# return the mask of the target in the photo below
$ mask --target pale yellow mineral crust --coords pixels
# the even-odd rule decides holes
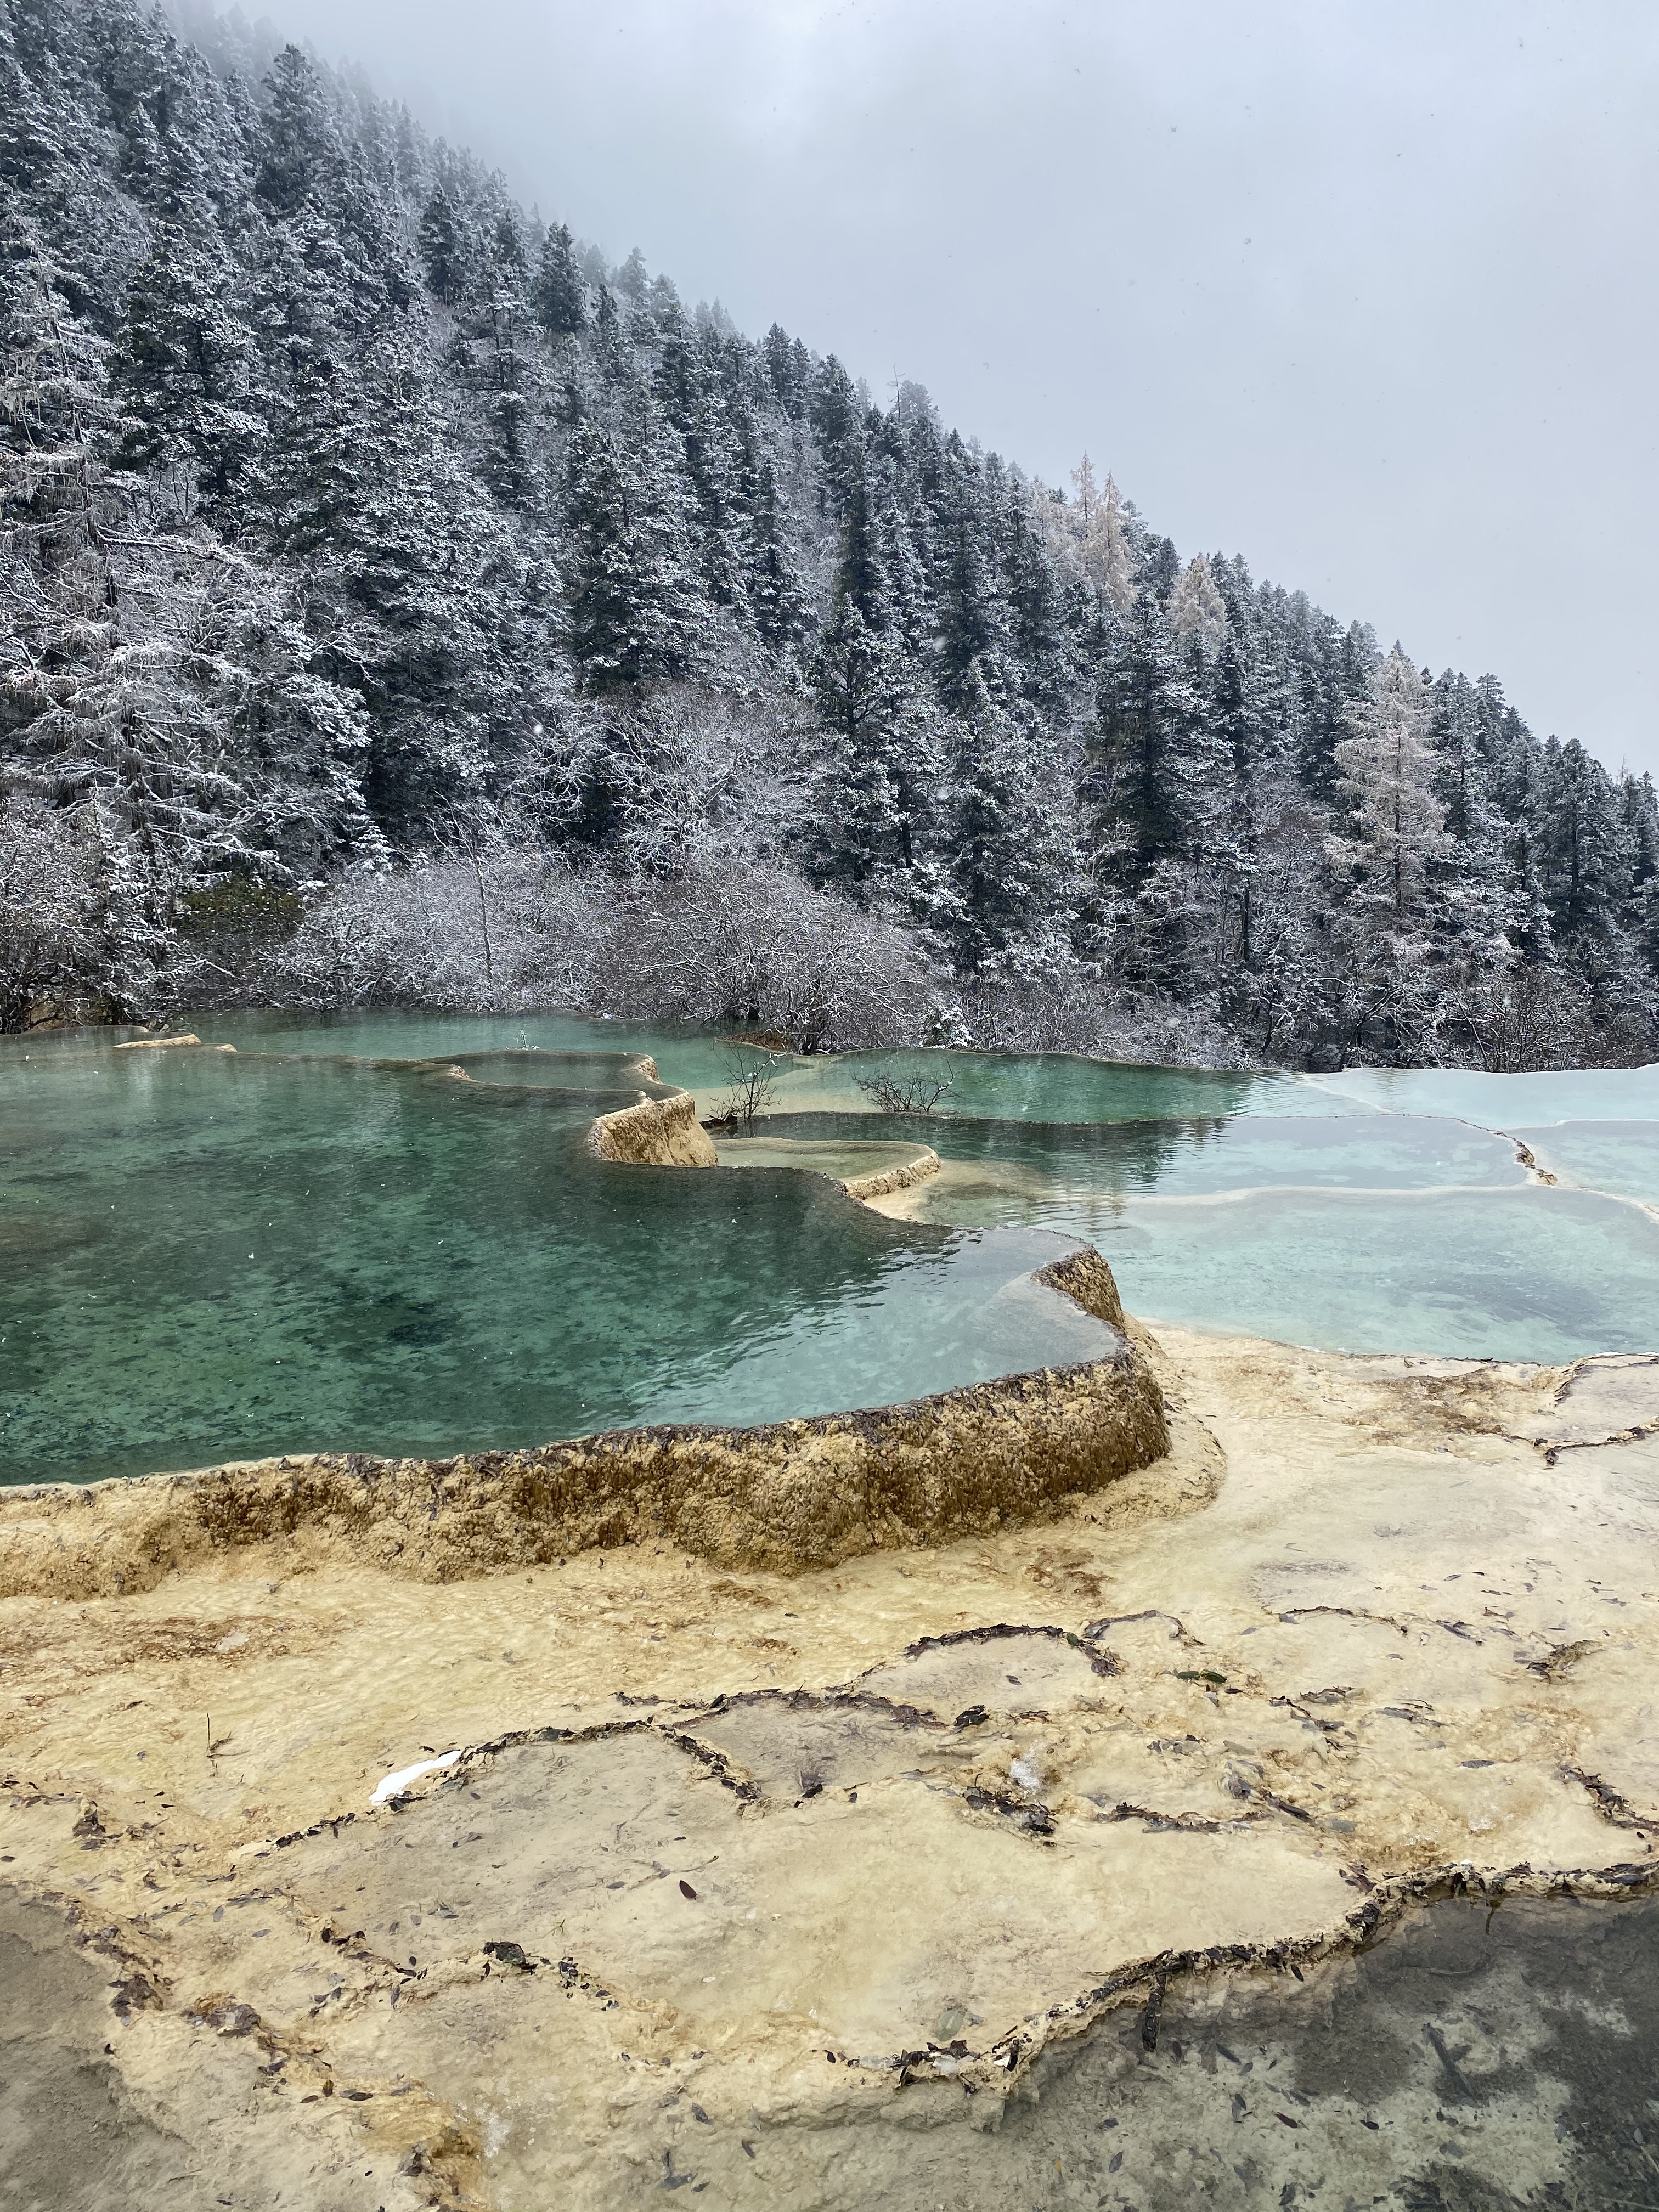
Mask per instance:
[[[682,1092],[665,1100],[641,1099],[638,1104],[596,1118],[589,1134],[589,1147],[599,1158],[615,1162],[690,1167],[712,1167],[720,1164],[714,1143],[697,1120],[695,1098],[690,1093]]]
[[[1659,1830],[1659,1610],[1651,1544],[1659,1492],[1659,1363],[1620,1359],[1553,1371],[1468,1362],[1355,1359],[1174,1333],[1141,1348],[1167,1395],[1170,1452],[1028,1524],[775,1572],[699,1558],[665,1534],[525,1567],[457,1542],[458,1581],[424,1583],[344,1494],[289,1488],[290,1510],[222,1531],[125,1596],[90,1595],[76,1516],[97,1526],[118,1501],[11,1497],[0,1511],[38,1571],[0,1607],[0,1932],[39,2038],[7,2045],[15,2063],[103,2068],[134,2146],[180,2205],[187,2172],[243,2208],[449,2205],[612,2212],[690,2174],[742,2212],[794,2200],[831,2212],[994,2201],[995,2139],[978,2133],[1045,2053],[1116,2007],[1155,2008],[1165,1979],[1321,1967],[1437,1890],[1627,1896],[1652,1881]],[[1553,2135],[1492,2135],[1492,2188],[1553,2181]],[[430,1477],[395,1522],[409,1550],[423,1515],[441,1549],[447,1506]],[[1255,2096],[1236,2143],[1286,2130]],[[383,1777],[425,1766],[383,1806],[370,1807]]]

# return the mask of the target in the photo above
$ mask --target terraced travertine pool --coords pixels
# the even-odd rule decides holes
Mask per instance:
[[[69,1031],[0,1047],[0,1480],[81,1480],[321,1447],[431,1455],[659,1421],[749,1423],[884,1402],[1099,1354],[1111,1332],[1031,1276],[1079,1238],[1098,1243],[1134,1314],[1330,1348],[1558,1360],[1659,1345],[1659,1068],[1509,1078],[1436,1070],[1315,1079],[1132,1066],[1087,1059],[930,1052],[780,1061],[760,1164],[740,1174],[611,1165],[586,1149],[594,1115],[681,1085],[708,1112],[727,1087],[726,1050],[715,1037],[576,1017],[242,1016],[198,1020],[206,1049],[118,1051],[120,1032]],[[872,1212],[825,1177],[857,1170],[873,1139],[931,1145],[942,1171]],[[874,1115],[860,1077],[951,1084],[926,1118]]]

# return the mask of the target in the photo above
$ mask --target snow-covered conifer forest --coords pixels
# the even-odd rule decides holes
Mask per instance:
[[[497,176],[291,47],[272,53],[232,19],[183,37],[131,0],[0,0],[0,1028],[78,1012],[139,1019],[212,1004],[581,1005],[617,1013],[752,1021],[805,1048],[926,1040],[1216,1061],[1462,1060],[1509,1068],[1654,1057],[1659,1018],[1659,816],[1649,779],[1612,776],[1575,738],[1536,738],[1491,675],[1436,674],[1219,553],[1183,559],[1088,459],[1066,486],[1045,486],[947,427],[918,386],[872,393],[776,326],[754,339],[631,256],[619,266],[513,201]]]

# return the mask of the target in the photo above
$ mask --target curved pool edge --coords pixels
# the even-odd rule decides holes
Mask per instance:
[[[938,1176],[943,1164],[939,1155],[929,1146],[920,1146],[916,1158],[898,1165],[865,1175],[842,1179],[840,1186],[848,1195],[861,1202],[908,1190]]]
[[[21,1486],[0,1493],[0,1595],[87,1598],[137,1594],[205,1555],[304,1536],[314,1550],[428,1583],[450,1582],[564,1558],[575,1552],[664,1538],[720,1565],[799,1573],[872,1552],[915,1547],[1054,1517],[1067,1498],[1094,1493],[1168,1454],[1170,1433],[1162,1390],[1128,1334],[1109,1267],[1085,1246],[1035,1274],[1118,1333],[1118,1348],[1099,1360],[1018,1373],[897,1404],[744,1427],[673,1425],[611,1431],[536,1447],[422,1460],[324,1452],[97,1482]]]

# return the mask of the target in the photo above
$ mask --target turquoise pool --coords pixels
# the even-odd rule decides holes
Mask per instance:
[[[198,1034],[236,1051],[117,1051],[118,1033],[82,1031],[0,1043],[0,1480],[82,1480],[322,1446],[433,1455],[661,1420],[749,1422],[884,1402],[1102,1351],[1110,1334],[1031,1276],[1083,1237],[1108,1254],[1130,1309],[1150,1318],[1339,1348],[1560,1359],[1591,1351],[1659,1350],[1659,1070],[1505,1079],[1438,1072],[1319,1079],[1133,1067],[1064,1057],[934,1053],[780,1061],[767,1133],[824,1144],[921,1134],[945,1162],[890,1218],[857,1206],[823,1178],[781,1167],[700,1172],[607,1165],[585,1148],[593,1115],[679,1085],[708,1113],[728,1088],[731,1048],[708,1035],[554,1014],[498,1018],[399,1015],[201,1017]],[[927,1118],[878,1115],[857,1079],[875,1073],[951,1085]]]

